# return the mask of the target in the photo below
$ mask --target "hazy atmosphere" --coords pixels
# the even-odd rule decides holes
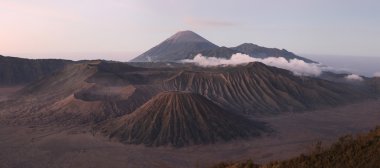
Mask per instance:
[[[244,42],[249,42],[269,47],[284,48],[297,54],[302,55],[310,54],[317,55],[335,55],[361,57],[361,56],[380,57],[380,51],[377,47],[380,43],[380,13],[378,9],[380,2],[375,0],[365,0],[361,1],[351,0],[292,0],[282,1],[268,0],[264,1],[254,0],[219,1],[214,0],[206,1],[163,0],[159,1],[141,0],[83,0],[79,1],[37,0],[30,1],[18,0],[0,0],[0,20],[1,24],[0,35],[0,54],[29,58],[63,58],[76,60],[81,59],[107,59],[123,61],[127,61],[153,46],[172,34],[180,30],[192,30],[218,45],[232,47]]]

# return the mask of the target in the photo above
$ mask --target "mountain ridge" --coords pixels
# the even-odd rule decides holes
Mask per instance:
[[[249,55],[253,57],[259,58],[276,57],[283,57],[288,60],[293,59],[297,59],[302,60],[308,63],[316,63],[316,62],[306,58],[295,55],[295,54],[284,49],[272,48],[263,47],[252,43],[244,43],[235,47],[231,47],[231,49],[233,49]]]
[[[34,81],[36,81],[42,78],[60,70],[64,68],[64,66],[73,62],[69,60],[57,59],[30,59],[14,57],[4,56],[0,55],[0,86],[24,85]]]
[[[283,57],[288,60],[293,59],[297,59],[302,60],[308,63],[316,63],[316,62],[306,58],[297,55],[284,49],[270,48],[263,47],[252,43],[244,43],[235,47],[220,47],[216,45],[199,35],[189,30],[181,31],[176,33],[159,44],[150,49],[142,54],[132,59],[130,62],[175,62],[180,61],[186,59],[193,59],[196,55],[201,54],[208,57],[226,58],[226,59],[230,58],[234,54],[239,53],[246,54],[252,57],[258,58],[277,57]]]

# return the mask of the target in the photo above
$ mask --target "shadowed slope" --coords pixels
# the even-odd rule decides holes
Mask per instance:
[[[57,59],[27,59],[12,57],[6,57],[0,55],[0,85],[12,86],[17,85],[23,85],[41,79],[41,78],[51,74],[64,68],[65,65],[71,63],[72,61]]]
[[[170,144],[177,147],[192,144],[213,143],[219,140],[230,140],[238,138],[247,138],[253,136],[258,136],[259,132],[263,130],[263,126],[238,116],[225,111],[206,98],[198,94],[186,92],[163,92],[153,98],[142,106],[129,116],[125,116],[120,119],[113,125],[106,129],[110,137],[116,137],[125,143],[140,144],[145,144],[151,146],[156,146]]]

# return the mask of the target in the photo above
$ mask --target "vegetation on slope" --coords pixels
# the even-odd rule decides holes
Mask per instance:
[[[252,161],[243,162],[227,163],[221,163],[217,165],[213,166],[213,168],[254,168],[258,167],[265,168],[332,168],[372,168],[379,167],[380,163],[380,127],[375,128],[377,129],[371,131],[367,134],[361,135],[355,138],[350,135],[342,137],[335,143],[327,149],[321,149],[321,147],[317,145],[314,151],[307,155],[303,155],[289,160],[272,162],[266,165],[259,166],[252,163]]]

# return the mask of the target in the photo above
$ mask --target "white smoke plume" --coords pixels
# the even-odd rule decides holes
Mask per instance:
[[[375,77],[380,77],[380,72],[376,72],[372,75]]]
[[[319,64],[311,63],[307,63],[302,60],[296,59],[292,59],[288,61],[288,60],[282,57],[255,58],[245,54],[238,53],[232,55],[230,59],[211,57],[206,57],[199,54],[192,59],[186,59],[181,62],[194,63],[198,65],[206,67],[210,66],[229,65],[234,65],[245,64],[251,62],[261,62],[267,65],[276,67],[284,69],[291,71],[296,75],[307,76],[319,76],[322,72],[321,68]]]
[[[360,76],[356,74],[350,74],[352,75],[348,75],[344,78],[351,81],[363,81],[363,78]]]

